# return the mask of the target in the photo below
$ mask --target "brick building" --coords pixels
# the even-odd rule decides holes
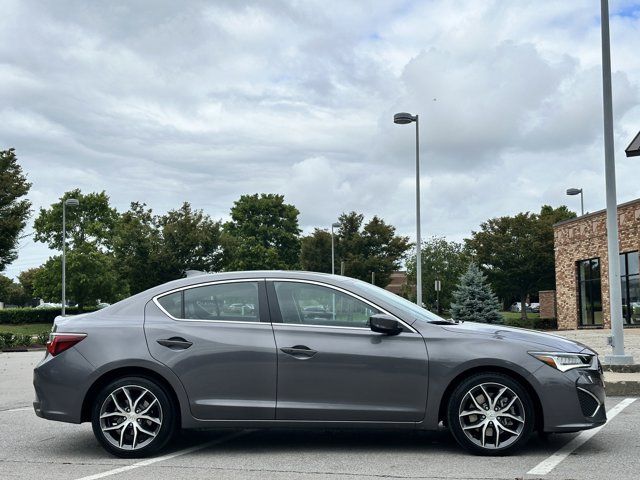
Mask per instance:
[[[554,230],[556,282],[556,308],[559,329],[592,328],[610,328],[608,264],[606,229],[606,211],[602,210],[556,224]],[[618,205],[618,214],[621,280],[623,307],[623,317],[625,326],[640,326],[640,283],[638,250],[640,250],[640,199]]]
[[[407,271],[394,271],[390,276],[390,283],[384,288],[398,295],[402,295],[405,291],[407,287]]]

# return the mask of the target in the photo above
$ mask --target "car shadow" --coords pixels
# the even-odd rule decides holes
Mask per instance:
[[[215,446],[215,450],[220,452],[247,453],[257,452],[262,453],[308,452],[343,453],[347,451],[353,453],[364,452],[369,453],[400,452],[409,454],[431,452],[442,454],[453,454],[458,455],[464,452],[446,428],[436,431],[404,430],[374,430],[262,429],[254,430],[233,440]],[[556,434],[541,436],[534,434],[524,448],[517,453],[521,455],[548,455],[556,451],[572,439],[577,434]],[[177,450],[213,440],[235,430],[204,430],[202,431],[182,431],[172,443],[171,450]]]
[[[458,445],[447,430],[430,431],[408,430],[335,430],[313,429],[261,429],[259,430],[245,430],[246,434],[220,443],[206,449],[221,454],[285,454],[289,452],[304,453],[345,454],[381,454],[390,453],[415,454],[434,453],[445,456],[465,454],[464,450]],[[71,435],[65,435],[66,441],[53,443],[43,442],[39,446],[59,458],[82,458],[86,461],[92,461],[110,463],[132,463],[133,459],[120,459],[105,452],[94,437],[92,431],[88,430]],[[160,455],[169,454],[223,438],[234,432],[239,432],[243,430],[223,429],[214,430],[182,430]],[[534,434],[526,446],[518,452],[518,456],[546,456],[556,451],[572,439],[576,434],[555,434],[542,437]]]

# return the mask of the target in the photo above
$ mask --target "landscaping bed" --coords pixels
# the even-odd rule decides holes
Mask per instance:
[[[6,332],[0,332],[0,350],[4,352],[23,351],[46,348],[45,347],[49,337],[49,331],[42,331],[35,335]]]

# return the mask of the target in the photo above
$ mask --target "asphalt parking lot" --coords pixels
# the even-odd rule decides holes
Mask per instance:
[[[73,425],[47,421],[36,417],[30,405],[32,400],[31,370],[42,356],[42,352],[0,353],[0,479],[142,479],[287,479],[390,478],[433,479],[609,479],[622,480],[640,478],[640,400],[612,397],[608,399],[608,410],[614,409],[617,415],[600,430],[581,434],[552,435],[545,439],[534,437],[522,453],[509,457],[475,457],[461,451],[447,432],[378,432],[285,430],[263,431],[219,431],[183,433],[163,456],[144,460],[125,460],[109,456],[95,441],[89,424]]]

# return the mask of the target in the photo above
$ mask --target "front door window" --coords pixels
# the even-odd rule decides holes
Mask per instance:
[[[276,292],[283,323],[323,326],[369,328],[369,319],[372,315],[380,312],[366,303],[351,296],[331,288],[314,284],[291,282],[274,282]]]

